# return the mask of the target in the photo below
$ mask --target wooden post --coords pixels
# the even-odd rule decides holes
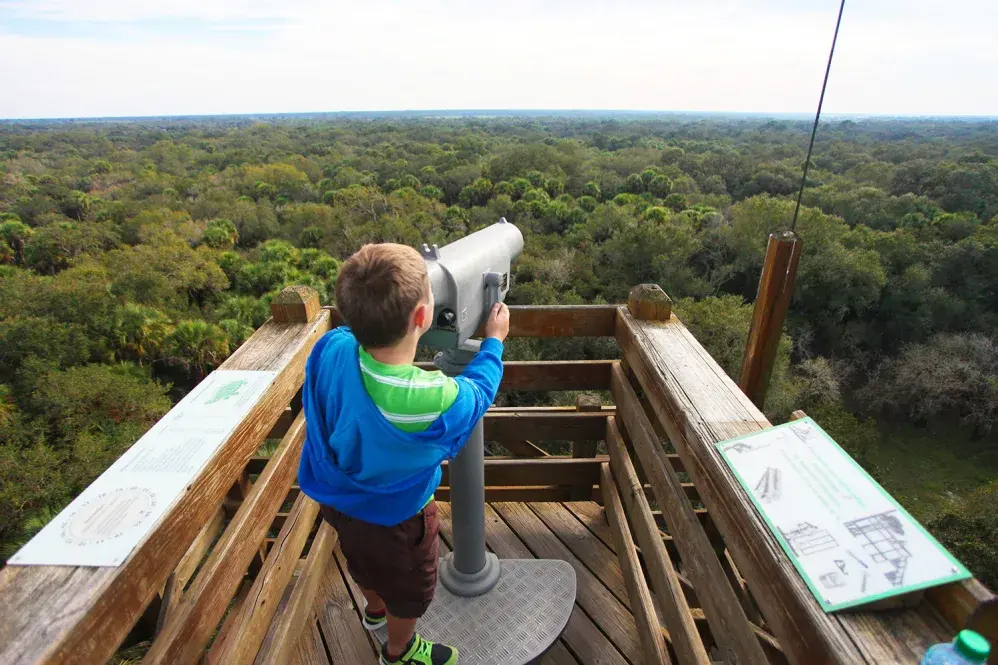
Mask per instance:
[[[631,289],[629,294],[627,307],[632,316],[638,320],[651,321],[667,321],[671,318],[672,300],[657,284],[641,284]]]
[[[598,395],[590,394],[579,394],[576,400],[576,411],[581,412],[600,412],[602,408],[601,400]],[[572,457],[578,459],[595,457],[597,453],[597,440],[587,440],[585,441],[573,441],[572,446]],[[578,501],[587,501],[592,499],[592,485],[583,487],[573,487],[571,491],[572,499]]]
[[[802,248],[802,241],[794,232],[788,231],[770,235],[756,299],[751,327],[748,335],[739,386],[759,409],[763,407],[785,320],[793,292],[796,273]]]
[[[315,290],[307,286],[298,285],[285,287],[281,293],[274,297],[270,305],[273,321],[277,323],[301,323],[311,321],[320,310],[319,296]]]

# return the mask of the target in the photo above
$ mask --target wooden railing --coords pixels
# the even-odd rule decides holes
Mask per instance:
[[[757,629],[770,629],[791,663],[918,663],[929,645],[950,640],[960,628],[973,627],[992,639],[998,638],[998,598],[975,580],[935,588],[915,607],[901,610],[824,613],[715,448],[716,442],[772,426],[765,416],[734,383],[674,315],[668,314],[648,321],[637,317],[633,301],[618,311],[616,334],[623,360],[612,368],[611,384],[617,412],[608,424],[607,440],[611,454],[611,470],[625,502],[634,480],[623,443],[629,443],[648,479],[711,630],[728,663],[762,662],[759,647],[768,648]],[[689,627],[688,612],[668,561],[652,563],[652,589],[662,604],[673,600],[675,607],[662,609],[672,614],[673,644],[682,662],[704,662],[704,653]],[[666,462],[661,440],[672,444],[722,539],[712,539],[690,515],[690,505],[679,485],[674,465]],[[636,513],[635,535],[641,545],[641,523],[647,531],[647,509]],[[604,481],[603,490],[612,494],[614,488]],[[638,503],[645,501],[643,492],[635,495]]]
[[[581,390],[610,392],[615,407],[585,395],[570,407],[494,408],[486,415],[485,432],[513,454],[486,459],[487,501],[545,501],[596,500],[604,503],[647,662],[706,663],[719,657],[729,663],[915,663],[927,644],[950,638],[957,628],[970,624],[995,638],[996,598],[976,582],[935,589],[918,608],[888,613],[823,614],[716,451],[714,442],[771,425],[661,302],[642,303],[640,296],[626,307],[512,307],[512,336],[599,336],[616,338],[622,353],[619,361],[507,362],[501,391]],[[315,604],[322,576],[336,545],[336,532],[317,519],[318,507],[294,485],[304,433],[299,394],[307,355],[320,336],[341,322],[335,309],[319,308],[313,293],[297,288],[275,303],[272,317],[221,368],[274,370],[278,376],[246,420],[233,432],[159,524],[118,568],[8,567],[0,572],[0,664],[103,663],[126,641],[153,638],[143,663],[286,663]],[[265,438],[281,440],[271,457],[253,456]],[[570,441],[571,455],[553,455],[545,441]],[[447,467],[437,498],[449,498]],[[597,454],[600,441],[609,454]]]
[[[0,663],[100,663],[106,661],[140,622],[160,625],[152,649],[143,662],[154,663],[194,662],[201,654],[251,565],[262,565],[261,542],[295,475],[304,430],[298,423],[284,436],[279,450],[258,480],[250,486],[243,475],[246,464],[302,386],[305,360],[316,341],[329,329],[330,313],[318,309],[311,296],[298,311],[275,304],[273,317],[225,362],[219,369],[275,371],[277,376],[246,418],[233,431],[159,523],[118,567],[8,566],[0,572]],[[226,525],[222,507],[228,495],[241,503]]]

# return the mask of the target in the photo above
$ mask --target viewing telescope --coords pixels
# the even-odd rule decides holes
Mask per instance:
[[[451,551],[440,560],[435,598],[416,627],[461,650],[461,662],[467,665],[522,665],[534,661],[559,637],[573,610],[576,593],[576,579],[573,565],[561,560],[506,559],[501,562],[485,545],[485,460],[483,420],[479,420],[458,454],[449,462],[451,530]],[[421,336],[420,344],[438,349],[433,363],[447,375],[458,376],[478,354],[482,342],[472,338],[486,320],[494,304],[504,300],[511,286],[510,269],[523,250],[524,240],[519,228],[504,219],[443,247],[424,245],[419,249],[426,263],[435,303],[431,328]],[[388,638],[384,627],[376,633],[383,644]]]
[[[502,218],[498,222],[444,246],[423,244],[419,251],[425,260],[435,302],[433,325],[421,338],[420,344],[443,350],[458,348],[474,335],[487,318],[493,304],[504,300],[509,290],[511,265],[519,256],[523,247],[523,236],[517,227]]]

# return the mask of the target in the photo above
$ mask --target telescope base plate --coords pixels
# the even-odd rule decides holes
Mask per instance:
[[[454,595],[438,580],[435,597],[427,612],[417,623],[417,631],[427,639],[457,647],[460,665],[525,665],[543,654],[557,639],[566,626],[574,605],[576,594],[576,574],[571,564],[558,560],[514,560],[502,559],[499,582],[489,592],[478,596],[466,597]],[[387,628],[383,627],[374,633],[383,646],[387,638]]]
[[[449,591],[458,596],[478,596],[488,592],[498,583],[501,573],[501,567],[499,559],[494,553],[485,552],[485,565],[478,573],[470,574],[463,573],[457,569],[453,553],[448,554],[440,559],[438,571],[438,578]]]

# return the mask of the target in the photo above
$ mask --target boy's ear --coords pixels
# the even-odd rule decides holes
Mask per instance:
[[[429,321],[431,320],[432,314],[429,304],[424,302],[417,306],[413,314],[413,319],[412,323],[415,328],[422,329],[428,328]]]

